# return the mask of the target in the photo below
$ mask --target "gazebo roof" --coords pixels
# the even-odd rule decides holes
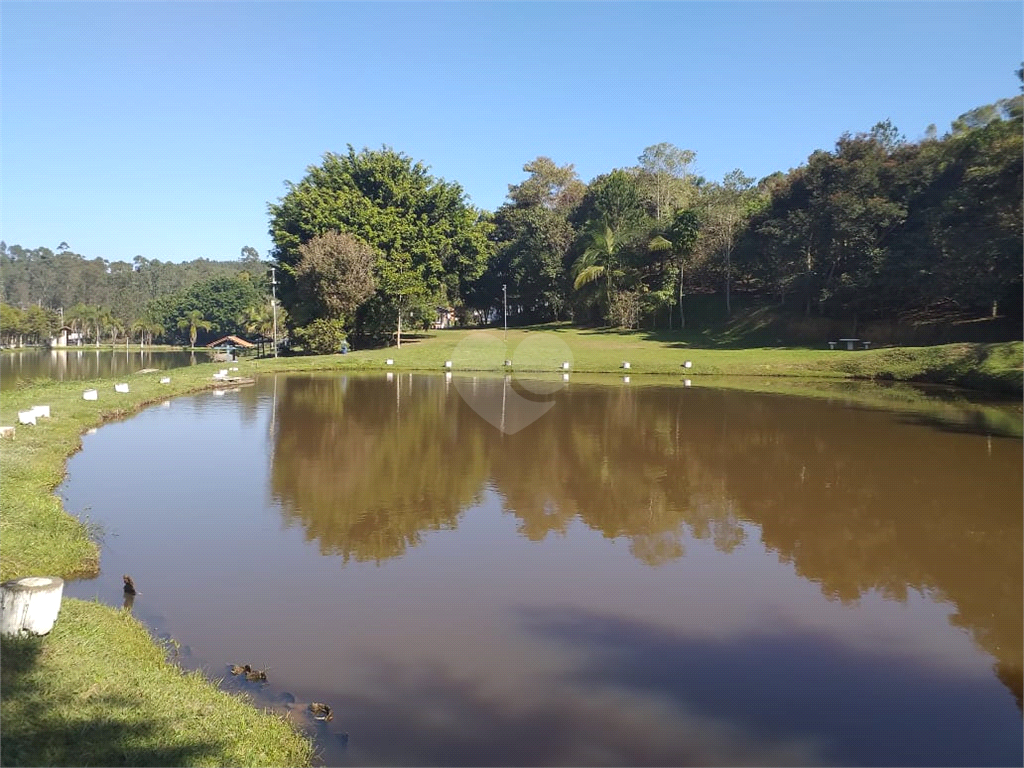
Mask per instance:
[[[207,344],[206,347],[214,347],[224,345],[226,342],[241,348],[254,348],[256,345],[252,343],[234,335],[227,335],[217,340]]]

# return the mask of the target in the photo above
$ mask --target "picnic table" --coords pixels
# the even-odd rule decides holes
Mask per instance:
[[[862,343],[865,350],[869,349],[871,342],[869,341],[865,341],[855,338],[845,338],[841,339],[840,338],[838,343],[845,343],[847,349],[851,351],[855,349],[855,344],[859,342]],[[837,342],[829,341],[830,350],[831,349],[835,350]]]

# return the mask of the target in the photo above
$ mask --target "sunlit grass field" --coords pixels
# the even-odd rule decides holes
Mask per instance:
[[[883,347],[848,351],[842,344],[832,351],[824,341],[819,348],[784,346],[744,348],[695,346],[674,334],[583,329],[564,324],[550,324],[525,328],[472,330],[457,329],[425,332],[403,339],[402,348],[391,347],[327,356],[259,361],[264,369],[380,368],[391,358],[396,369],[417,370],[443,370],[446,361],[452,361],[452,370],[497,371],[505,369],[504,362],[511,359],[513,371],[556,371],[568,360],[571,371],[612,373],[621,370],[624,362],[629,362],[632,374],[665,374],[753,376],[867,379],[936,383],[1008,394],[1022,393],[1023,342],[959,343],[927,347]]]

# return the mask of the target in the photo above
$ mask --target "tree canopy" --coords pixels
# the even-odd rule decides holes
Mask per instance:
[[[287,182],[288,192],[276,203],[270,204],[271,234],[275,244],[274,256],[284,273],[281,298],[293,317],[302,317],[303,295],[297,290],[296,277],[303,244],[331,230],[351,235],[374,248],[377,254],[375,266],[376,293],[361,306],[356,325],[361,334],[380,338],[396,326],[400,315],[417,302],[445,306],[461,306],[471,283],[481,277],[492,248],[487,236],[489,227],[480,212],[467,203],[461,186],[432,177],[424,165],[390,148],[356,151],[349,145],[347,154],[325,153],[321,165],[308,167],[306,176],[298,183]]]

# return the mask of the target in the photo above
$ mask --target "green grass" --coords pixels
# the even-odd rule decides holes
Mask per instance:
[[[563,323],[508,330],[507,347],[502,341],[502,330],[450,330],[422,333],[403,342],[403,346],[310,358],[282,358],[258,363],[265,370],[373,369],[383,368],[385,359],[393,358],[395,370],[441,370],[445,360],[453,360],[453,370],[502,371],[504,359],[512,359],[515,371],[556,371],[563,360],[570,360],[572,372],[618,372],[623,362],[629,360],[632,374],[681,374],[684,360],[693,362],[687,375],[753,376],[883,380],[932,383],[963,387],[996,394],[1022,394],[1024,345],[1021,341],[989,343],[961,343],[927,347],[897,347],[850,351],[802,347],[710,348],[697,345],[693,338],[680,333],[636,331],[632,332],[580,329]]]
[[[220,691],[199,673],[186,674],[165,660],[163,650],[153,642],[145,628],[128,613],[90,602],[64,600],[58,622],[50,634],[40,638],[3,638],[0,650],[3,665],[1,760],[2,765],[205,766],[238,765],[308,765],[312,759],[310,743],[282,718],[259,711],[243,698]]]
[[[251,703],[226,693],[198,673],[186,674],[164,659],[164,650],[154,642],[143,625],[122,610],[65,598],[54,630],[44,638],[4,639],[0,651],[0,764],[14,765],[308,765],[311,761],[312,743],[283,719],[256,709]],[[96,571],[99,551],[91,536],[92,525],[69,516],[53,492],[63,477],[67,457],[80,448],[80,435],[89,428],[126,415],[148,403],[213,385],[211,374],[222,366],[208,363],[197,367],[128,376],[129,394],[114,393],[114,379],[85,382],[32,382],[4,392],[0,407],[0,424],[17,424],[17,412],[38,404],[51,406],[51,418],[39,420],[37,426],[17,426],[16,435],[0,442],[0,579],[29,575],[72,576]],[[98,401],[82,400],[82,392],[89,387],[99,390]],[[172,377],[171,385],[158,384],[164,374]]]

